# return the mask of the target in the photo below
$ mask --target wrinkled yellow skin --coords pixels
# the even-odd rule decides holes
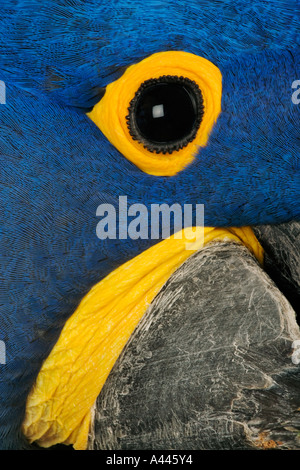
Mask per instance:
[[[86,449],[92,408],[112,368],[134,330],[150,304],[173,272],[188,258],[195,252],[211,242],[223,240],[239,242],[247,246],[261,264],[263,260],[263,251],[251,229],[245,227],[228,229],[204,228],[204,238],[198,236],[192,249],[187,249],[187,245],[191,246],[192,229],[185,229],[182,238],[172,236],[160,242],[118,268],[91,289],[83,299],[75,312],[66,323],[57,343],[43,365],[28,399],[25,419],[23,425],[23,432],[31,442],[35,441],[44,448],[59,443],[72,444],[76,450]]]

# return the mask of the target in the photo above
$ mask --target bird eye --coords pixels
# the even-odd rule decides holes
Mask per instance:
[[[113,145],[128,159],[143,171],[152,175],[169,176],[176,174],[192,162],[200,147],[205,146],[212,128],[221,110],[222,76],[218,68],[208,60],[190,53],[179,51],[170,51],[155,54],[129,67],[119,79],[107,86],[104,96],[88,115],[102,131]]]
[[[130,104],[129,113],[126,117],[128,127],[131,137],[141,143],[147,149],[151,152],[170,154],[187,146],[189,142],[193,141],[199,128],[204,112],[203,97],[200,89],[196,82],[182,76],[181,77],[168,75],[153,79],[146,80],[139,88]]]

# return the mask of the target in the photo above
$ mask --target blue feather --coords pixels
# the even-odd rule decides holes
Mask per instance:
[[[114,269],[157,241],[147,240],[99,240],[96,236],[96,210],[98,205],[105,202],[116,204],[120,195],[128,195],[128,204],[179,203],[205,204],[205,223],[209,226],[221,226],[278,223],[300,218],[299,199],[300,186],[299,165],[299,107],[292,103],[292,81],[300,78],[299,27],[299,0],[253,1],[150,1],[146,2],[57,0],[39,2],[35,0],[3,1],[0,31],[0,79],[6,83],[7,104],[0,107],[1,237],[0,338],[7,346],[7,362],[1,366],[0,391],[0,448],[23,448],[26,444],[20,432],[27,395],[42,364],[54,345],[65,322],[91,287]],[[164,50],[184,50],[207,58],[219,67],[223,76],[222,112],[206,146],[189,167],[175,177],[157,177],[144,174],[117,151],[84,113],[99,100],[106,85],[120,76],[126,67],[155,52]]]

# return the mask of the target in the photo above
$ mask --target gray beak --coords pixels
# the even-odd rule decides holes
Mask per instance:
[[[147,311],[115,365],[98,398],[89,445],[90,449],[112,450],[175,449],[300,449],[300,332],[298,324],[300,288],[300,223],[293,222],[285,225],[255,227],[255,232],[265,250],[265,262],[263,270],[245,247],[232,243],[214,242],[187,260],[172,276]]]

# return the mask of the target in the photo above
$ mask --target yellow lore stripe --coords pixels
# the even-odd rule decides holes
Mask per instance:
[[[112,368],[134,330],[150,304],[174,271],[189,257],[195,252],[212,241],[223,240],[234,241],[244,244],[262,264],[263,258],[263,251],[252,230],[248,227],[226,229],[204,228],[204,244],[198,237],[192,249],[186,249],[187,243],[190,244],[193,229],[185,229],[186,237],[178,238],[171,237],[160,242],[118,268],[91,289],[81,302],[77,309],[65,324],[59,339],[48,358],[44,362],[35,384],[28,398],[25,418],[23,424],[23,432],[31,442],[36,441],[41,447],[48,447],[59,443],[72,444],[75,449],[82,450],[86,448],[92,408]]]

